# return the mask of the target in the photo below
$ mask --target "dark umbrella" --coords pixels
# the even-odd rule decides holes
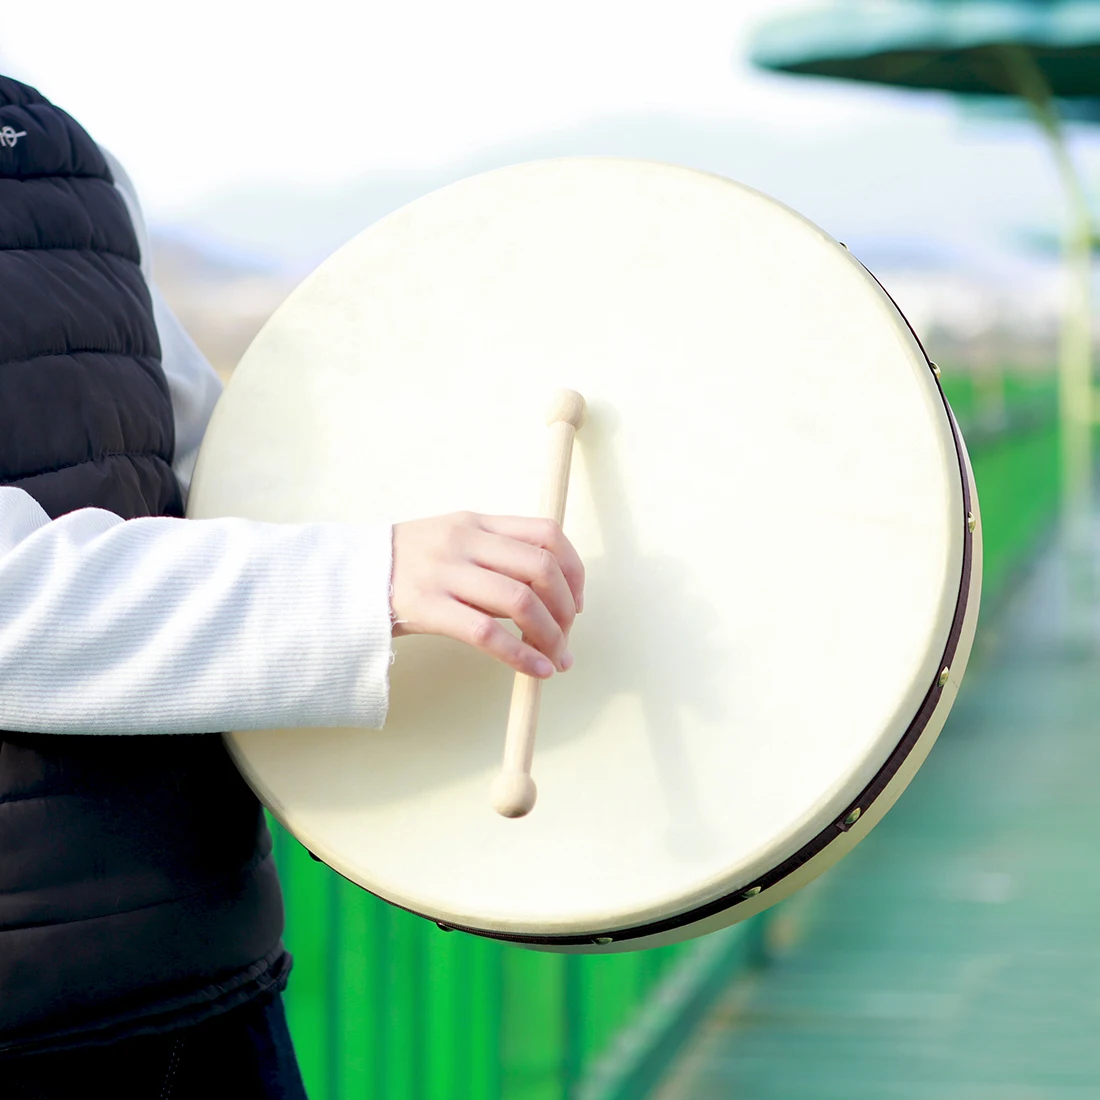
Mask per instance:
[[[1070,216],[1062,248],[1072,288],[1065,308],[1060,355],[1059,405],[1063,428],[1063,491],[1067,518],[1082,516],[1090,493],[1090,447],[1093,406],[1089,294],[1091,222],[1083,187],[1067,149],[1057,100],[1072,101],[1078,118],[1100,98],[1100,4],[1078,0],[854,0],[773,18],[757,28],[750,51],[753,62],[767,69],[919,89],[939,90],[966,96],[1018,96],[1027,102],[1048,139],[1065,193]]]

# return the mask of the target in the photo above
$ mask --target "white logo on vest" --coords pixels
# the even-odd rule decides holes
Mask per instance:
[[[0,147],[14,147],[19,138],[26,136],[26,131],[17,131],[10,125],[0,127]]]

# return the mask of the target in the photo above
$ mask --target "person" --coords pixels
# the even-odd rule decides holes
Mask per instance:
[[[282,901],[262,809],[230,762],[217,730],[294,726],[381,726],[386,715],[392,635],[426,631],[458,639],[517,670],[543,678],[569,668],[568,633],[583,600],[583,569],[572,545],[549,520],[464,513],[391,524],[267,524],[236,519],[189,521],[182,517],[197,450],[221,388],[216,375],[172,314],[151,278],[149,240],[133,186],[122,169],[72,118],[26,84],[0,76],[0,662],[0,848],[0,1092],[6,1098],[72,1096],[92,1082],[115,1097],[304,1096],[280,1002],[292,961],[282,945]],[[497,620],[512,619],[519,638]]]

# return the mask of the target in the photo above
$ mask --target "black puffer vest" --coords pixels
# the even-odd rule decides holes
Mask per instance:
[[[52,1049],[193,1023],[283,985],[290,962],[281,945],[282,907],[268,833],[258,804],[233,767],[218,736],[51,736],[1,732],[0,737],[0,1053]],[[0,76],[0,483],[24,488],[53,518],[86,505],[107,509],[124,518],[182,515],[181,491],[172,472],[173,417],[148,290],[141,273],[135,232],[100,150],[75,122],[32,89]]]

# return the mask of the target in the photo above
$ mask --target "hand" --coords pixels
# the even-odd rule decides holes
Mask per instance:
[[[473,646],[520,672],[544,679],[573,665],[567,646],[568,633],[583,601],[584,570],[578,555],[558,525],[551,520],[461,513],[396,524],[393,533],[392,610],[395,618],[394,635],[427,633],[445,635]],[[497,622],[497,618],[511,619],[522,632],[522,641]]]

